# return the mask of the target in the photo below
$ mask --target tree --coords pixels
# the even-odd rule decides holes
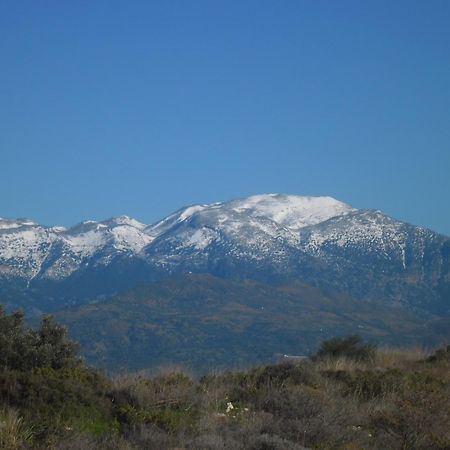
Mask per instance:
[[[24,326],[24,313],[19,311],[8,315],[0,305],[0,371],[6,371],[10,370],[25,371],[35,368],[47,367],[57,369],[68,367],[75,367],[81,365],[81,360],[78,355],[79,345],[66,338],[66,329],[55,322],[52,316],[44,316],[38,330],[33,330]]]

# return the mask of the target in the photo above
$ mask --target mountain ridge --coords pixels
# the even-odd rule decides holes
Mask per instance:
[[[378,210],[356,209],[331,197],[311,197],[280,194],[262,194],[220,203],[186,206],[153,224],[147,225],[128,216],[113,217],[102,221],[84,221],[70,228],[41,226],[28,219],[0,219],[0,295],[13,298],[7,293],[20,291],[25,300],[24,308],[46,306],[38,299],[47,296],[55,306],[84,302],[183,272],[207,273],[228,278],[246,278],[269,282],[285,279],[299,279],[311,285],[346,293],[356,298],[393,304],[440,316],[449,312],[450,274],[450,238],[427,229],[396,220]]]

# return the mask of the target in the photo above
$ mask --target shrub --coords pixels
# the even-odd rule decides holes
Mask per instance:
[[[441,349],[436,350],[434,354],[429,357],[428,357],[427,361],[430,362],[438,362],[443,361],[450,362],[450,345],[447,346]]]
[[[52,316],[44,316],[39,329],[35,331],[25,327],[23,323],[25,315],[20,311],[7,315],[0,306],[0,372],[12,370],[23,371],[47,367],[56,369],[81,366],[81,360],[78,355],[79,345],[66,338],[66,329],[55,323]]]
[[[351,336],[343,337],[338,337],[328,340],[322,342],[319,350],[316,356],[319,359],[344,357],[356,361],[368,361],[373,359],[375,354],[375,346],[363,342],[362,338],[356,334]]]

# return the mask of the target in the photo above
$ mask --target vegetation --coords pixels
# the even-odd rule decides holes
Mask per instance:
[[[362,361],[367,361],[374,358],[375,354],[375,347],[372,345],[364,343],[362,339],[358,334],[346,337],[338,337],[322,342],[319,350],[317,354],[317,358],[335,358],[344,357],[351,360]]]
[[[97,303],[64,309],[56,314],[58,321],[66,325],[72,338],[80,342],[83,354],[89,363],[113,373],[120,371],[136,371],[150,367],[177,365],[200,374],[213,370],[240,369],[277,360],[276,354],[309,355],[314,353],[322,341],[337,336],[359,334],[366,340],[380,345],[409,347],[418,345],[433,348],[450,341],[450,323],[433,323],[432,327],[424,326],[424,319],[401,309],[373,303],[357,301],[348,297],[328,292],[297,282],[274,286],[257,282],[221,279],[207,275],[187,274],[122,293]]]
[[[78,356],[76,344],[66,339],[65,330],[47,316],[36,331],[23,326],[23,314],[7,314],[0,309],[0,448],[5,450],[22,449],[84,450],[97,449],[124,450],[151,449],[185,449],[208,450],[231,449],[270,450],[331,449],[450,449],[450,373],[449,346],[430,355],[422,352],[378,349],[367,345],[357,336],[324,341],[314,358],[252,368],[245,371],[210,374],[197,379],[177,371],[168,371],[152,377],[140,374],[109,377],[85,365]]]

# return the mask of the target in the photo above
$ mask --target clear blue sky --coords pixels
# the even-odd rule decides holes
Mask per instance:
[[[0,217],[30,217],[42,223],[69,225],[88,218],[100,219],[124,213],[150,223],[186,204],[220,201],[256,193],[277,192],[310,195],[330,195],[358,207],[378,208],[394,217],[450,234],[450,0],[413,1],[228,0],[156,1],[40,1],[2,0],[0,6]]]

